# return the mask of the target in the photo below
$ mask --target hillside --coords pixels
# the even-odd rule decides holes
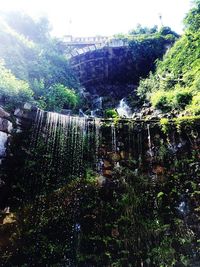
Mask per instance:
[[[192,115],[200,115],[200,40],[200,1],[197,0],[195,6],[188,14],[185,19],[185,33],[165,55],[162,61],[158,61],[156,70],[154,74],[151,73],[147,79],[142,79],[138,88],[138,95],[143,99],[149,100],[154,107],[163,111],[164,112],[169,112],[174,111]]]

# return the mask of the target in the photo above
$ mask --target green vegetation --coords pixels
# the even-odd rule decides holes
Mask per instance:
[[[16,76],[16,82],[18,79],[23,81],[32,93],[33,101],[40,107],[53,111],[59,111],[63,108],[70,108],[74,109],[78,104],[78,83],[75,76],[70,68],[67,60],[65,56],[58,46],[58,40],[50,38],[50,27],[47,19],[42,18],[38,21],[35,21],[27,15],[16,13],[8,14],[4,14],[4,20],[1,20],[0,27],[0,57],[4,62],[6,68],[12,71],[12,77]],[[12,102],[9,96],[11,93],[8,85],[4,93],[4,98],[0,98],[0,104],[16,107],[16,105],[21,104],[31,99],[22,97],[17,92],[20,90],[16,89],[17,100]],[[11,82],[14,87],[14,77]],[[58,100],[59,94],[62,99]],[[5,95],[6,91],[9,95]],[[58,92],[55,92],[57,87]],[[11,78],[8,76],[7,80]],[[68,88],[65,90],[62,88]],[[18,87],[19,82],[16,86]],[[24,90],[22,85],[22,90]]]
[[[195,115],[200,113],[199,112],[198,102],[200,89],[200,78],[199,80],[200,72],[200,23],[199,25],[200,4],[199,0],[197,0],[194,8],[187,14],[185,21],[185,33],[166,54],[162,61],[158,61],[156,70],[154,74],[150,74],[148,79],[141,80],[138,90],[138,95],[143,99],[148,99],[154,107],[163,111],[164,112],[171,111],[175,109],[179,111],[179,112],[184,110],[186,113]]]
[[[46,110],[59,112],[63,108],[70,108],[76,111],[82,102],[82,108],[84,111],[84,102],[79,95],[79,90],[80,86],[76,76],[69,64],[66,57],[67,49],[64,50],[59,44],[59,40],[50,37],[50,26],[46,18],[40,18],[37,22],[25,14],[23,14],[13,12],[8,14],[0,14],[3,18],[0,23],[0,59],[4,60],[6,68],[10,70],[15,77],[26,82],[32,91],[33,100],[37,106]],[[138,84],[140,77],[147,77],[149,71],[155,69],[155,60],[161,59],[166,50],[166,47],[170,47],[179,36],[166,26],[159,31],[156,26],[151,29],[144,28],[139,25],[136,29],[131,31],[129,35],[118,36],[119,39],[127,40],[131,49],[134,69],[133,72],[133,83]],[[66,93],[61,88],[62,86],[68,89],[68,97],[66,98]],[[64,99],[58,100],[59,95]],[[23,104],[23,98],[19,104]],[[69,92],[71,96],[74,95],[74,97],[69,97]],[[126,73],[122,79],[125,79]],[[54,93],[58,89],[59,92]],[[85,105],[87,110],[87,102]],[[3,102],[0,98],[0,103]],[[70,99],[73,102],[69,103]]]
[[[199,236],[200,208],[200,186],[199,182],[200,172],[200,80],[200,50],[199,46],[200,0],[197,0],[195,8],[190,11],[185,20],[186,32],[167,53],[162,61],[158,61],[155,73],[150,73],[149,78],[141,81],[137,92],[143,101],[148,99],[154,107],[165,112],[184,112],[187,116],[170,119],[162,118],[159,122],[120,120],[115,109],[105,109],[105,117],[114,119],[104,122],[91,118],[66,117],[39,111],[36,123],[29,128],[28,123],[20,125],[24,131],[17,131],[12,136],[7,157],[3,159],[0,171],[2,210],[0,214],[0,265],[8,267],[19,266],[33,266],[118,267],[182,267],[197,266],[194,262],[200,260]],[[40,108],[59,112],[63,108],[75,110],[79,104],[78,84],[63,53],[49,34],[49,26],[46,20],[35,21],[24,15],[14,14],[0,30],[0,40],[7,40],[0,43],[0,57],[4,59],[0,64],[0,102],[11,110],[27,101],[35,102]],[[157,58],[161,59],[167,45],[171,46],[178,36],[165,26],[158,32],[156,27],[150,29],[139,26],[130,33],[129,41],[136,67],[145,75],[149,72],[146,62],[152,62],[152,70]]]
[[[160,121],[161,128],[164,134],[167,134],[169,129],[169,120],[166,118],[162,118]]]
[[[50,86],[39,99],[38,101],[39,105],[42,109],[46,109],[56,111],[60,112],[59,111],[63,108],[69,109],[73,109],[78,105],[79,101],[79,98],[75,91],[68,88],[61,84],[55,84],[51,86]]]
[[[8,107],[17,106],[24,102],[32,100],[33,92],[30,88],[28,83],[24,81],[17,79],[10,71],[6,69],[3,63],[4,62],[0,62],[0,95],[1,103],[2,103]]]
[[[152,28],[143,27],[139,24],[138,27],[130,32],[128,35],[120,34],[116,35],[115,37],[124,41],[128,42],[130,48],[132,52],[132,59],[135,64],[135,68],[133,72],[132,80],[136,85],[141,77],[147,77],[150,71],[155,70],[155,61],[162,58],[168,48],[170,48],[178,38],[180,36],[174,32],[168,27],[164,27],[159,30],[156,26]]]
[[[105,110],[105,117],[108,118],[118,118],[119,117],[117,111],[114,109],[109,109]]]

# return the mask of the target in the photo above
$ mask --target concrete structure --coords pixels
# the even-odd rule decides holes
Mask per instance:
[[[128,42],[125,41],[120,39],[116,39],[112,37],[101,36],[91,37],[74,37],[70,35],[66,35],[68,36],[64,36],[64,37],[58,44],[62,50],[67,51],[66,53],[68,58],[69,58],[83,54],[92,51],[101,49],[105,47],[121,47],[128,46]]]
[[[64,35],[63,42],[65,43],[72,46],[85,46],[99,44],[105,43],[109,41],[110,37],[106,36],[102,36],[86,37],[74,37],[70,35],[66,35],[65,37]]]

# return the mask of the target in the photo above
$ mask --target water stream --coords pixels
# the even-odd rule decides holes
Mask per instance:
[[[125,118],[131,118],[132,116],[132,111],[131,109],[126,102],[124,98],[122,99],[121,99],[119,104],[116,110],[117,110],[118,113],[120,117]]]

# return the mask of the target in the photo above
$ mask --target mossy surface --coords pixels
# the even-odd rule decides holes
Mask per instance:
[[[10,206],[15,218],[8,223],[1,224],[1,231],[4,235],[7,242],[1,245],[2,256],[1,261],[2,266],[78,266],[82,267],[105,266],[129,266],[138,267],[142,265],[151,267],[192,266],[193,261],[199,261],[199,244],[200,234],[198,225],[200,218],[199,209],[200,205],[199,198],[200,157],[199,150],[200,144],[198,120],[189,120],[185,118],[184,123],[179,123],[178,130],[176,121],[144,122],[119,121],[116,125],[112,121],[102,124],[100,134],[99,160],[103,161],[102,173],[91,170],[93,155],[88,154],[86,141],[84,171],[81,177],[74,177],[57,168],[56,161],[49,165],[47,174],[44,163],[50,159],[43,152],[45,148],[43,142],[34,150],[29,150],[30,138],[29,131],[17,134],[10,149],[13,154],[4,164],[4,177],[9,183],[10,192],[4,202]],[[115,131],[116,145],[117,149],[113,151],[113,126]],[[163,129],[163,125],[168,128]]]

